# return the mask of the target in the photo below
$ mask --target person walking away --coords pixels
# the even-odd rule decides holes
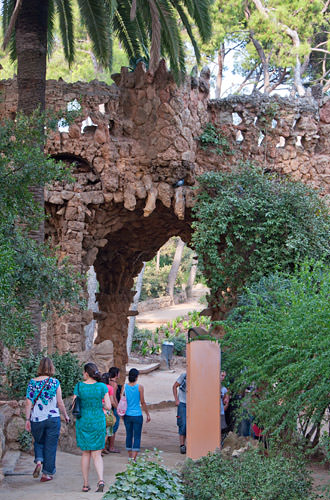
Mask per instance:
[[[117,407],[120,399],[121,387],[118,383],[119,376],[120,370],[116,367],[111,367],[109,370],[109,385],[113,386],[114,394],[114,401],[112,404],[113,408],[113,412],[116,418],[116,422],[113,428],[113,434],[109,438],[109,446],[108,451],[111,453],[120,453],[119,449],[115,447],[115,438],[120,422],[120,418],[117,412]]]
[[[146,414],[146,423],[150,422],[151,418],[144,398],[144,390],[143,386],[137,383],[139,372],[137,369],[133,368],[129,371],[128,382],[122,389],[122,394],[125,392],[127,403],[127,408],[126,413],[124,416],[124,422],[126,430],[126,450],[127,448],[129,458],[135,460],[140,450],[141,436],[143,423],[142,408]]]
[[[115,402],[114,395],[114,391],[113,387],[109,384],[109,374],[110,373],[106,372],[102,374],[101,378],[101,382],[102,382],[107,386],[110,400],[111,404],[111,410],[106,410],[108,409],[103,408],[103,410],[106,416],[107,415],[114,411],[113,410]],[[110,444],[109,441],[113,434],[114,425],[110,426],[108,426],[106,421],[106,435],[105,446],[103,450],[102,451],[102,455],[107,454],[109,454],[109,448]],[[102,402],[104,405],[104,400]]]
[[[225,414],[226,409],[227,410],[229,403],[229,395],[228,390],[223,384],[224,380],[226,376],[226,372],[225,371],[221,371],[221,399],[220,403],[221,409],[221,444],[222,444],[227,434],[226,432],[227,426]]]
[[[87,492],[91,489],[89,485],[89,480],[90,460],[93,459],[98,478],[97,488],[96,492],[102,492],[104,488],[102,451],[105,445],[106,431],[106,423],[102,400],[104,399],[104,407],[108,410],[112,409],[107,386],[101,382],[101,375],[94,363],[88,363],[84,365],[83,382],[79,382],[74,389],[74,401],[76,397],[80,397],[81,409],[81,417],[76,420],[76,435],[77,445],[82,451],[81,465],[83,478],[83,486],[82,491]]]
[[[184,373],[179,376],[177,380],[174,384],[172,388],[175,401],[177,408],[177,421],[179,437],[180,447],[180,454],[186,454],[186,373]]]
[[[55,371],[53,363],[49,357],[43,357],[40,362],[38,368],[37,377],[31,379],[28,384],[26,393],[25,412],[26,419],[25,430],[32,433],[34,440],[34,450],[36,466],[33,473],[33,478],[38,478],[42,469],[42,475],[40,481],[45,482],[52,480],[56,470],[56,453],[61,424],[60,415],[60,411],[68,423],[70,420],[63,402],[60,382],[54,377]]]

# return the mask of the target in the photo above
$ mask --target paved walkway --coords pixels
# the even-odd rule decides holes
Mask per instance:
[[[0,488],[0,500],[79,500],[86,499],[87,494],[81,492],[82,484],[82,478],[80,466],[80,456],[66,453],[58,452],[57,457],[57,472],[54,480],[48,483],[42,483],[31,476],[34,468],[33,457],[29,455],[23,454],[17,465],[15,472],[23,475],[7,476]],[[156,447],[163,451],[163,457],[165,465],[170,468],[175,468],[183,462],[185,457],[179,454],[178,438],[175,411],[174,407],[151,410],[151,422],[143,426],[142,444],[144,449],[152,449]],[[148,403],[155,403],[173,398],[171,392],[171,387],[181,371],[174,372],[158,370],[147,375],[141,375],[140,381],[144,386]],[[115,474],[125,470],[128,458],[125,449],[125,429],[122,421],[117,434],[117,440],[116,444],[121,450],[121,454],[110,454],[105,456],[104,460],[106,488],[115,481]],[[90,483],[92,488],[91,492],[95,491],[97,480],[93,465],[91,466]],[[92,497],[97,500],[102,498],[102,494],[93,493]]]

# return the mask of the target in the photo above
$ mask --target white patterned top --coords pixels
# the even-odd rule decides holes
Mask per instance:
[[[57,404],[56,392],[60,384],[60,382],[55,378],[50,377],[42,391],[32,411],[30,419],[33,422],[39,422],[54,417],[59,417],[60,413]],[[35,400],[44,384],[47,379],[36,381],[38,380],[31,379],[27,387],[26,398],[30,400],[34,404]]]

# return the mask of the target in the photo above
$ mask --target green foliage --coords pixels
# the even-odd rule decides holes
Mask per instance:
[[[6,394],[9,399],[21,399],[25,398],[27,386],[31,378],[37,376],[37,372],[40,361],[45,354],[35,355],[31,353],[19,362],[17,368],[7,367],[5,374],[6,383],[4,387]],[[55,366],[55,377],[61,382],[62,395],[64,398],[73,394],[73,390],[76,383],[82,379],[82,369],[76,356],[68,352],[64,354],[55,353],[50,356]]]
[[[88,1],[82,0],[75,2],[67,0],[66,2],[51,2],[49,10],[48,31],[48,53],[51,54],[60,37],[66,61],[71,65],[75,58],[77,50],[75,41],[83,39],[78,35],[82,32],[86,40],[86,31],[90,40],[86,47],[78,42],[78,52],[84,51],[88,55],[87,59],[95,59],[94,66],[100,65],[104,68],[111,70],[114,56],[119,53],[113,51],[113,42],[116,37],[125,52],[132,68],[139,61],[149,62],[149,52],[151,61],[155,57],[157,64],[160,57],[165,57],[169,60],[171,69],[177,81],[181,81],[185,70],[185,52],[181,31],[186,31],[193,47],[196,59],[200,62],[200,55],[196,38],[192,30],[192,21],[203,41],[207,41],[211,35],[211,22],[209,12],[210,0],[185,0],[179,3],[168,0],[154,0],[151,6],[148,1],[136,2],[135,15],[132,9],[131,3],[122,0],[105,2],[101,0]],[[1,7],[3,30],[6,31],[15,5],[15,0],[3,0]],[[10,45],[11,59],[16,59],[16,45],[15,34],[12,35]],[[56,17],[58,20],[56,33],[54,29]]]
[[[235,381],[234,392],[240,392],[247,386],[258,387],[258,393],[254,401],[252,410],[256,421],[267,434],[279,440],[293,441],[300,440],[301,444],[316,447],[318,440],[318,433],[330,402],[329,393],[330,367],[329,363],[330,351],[330,272],[329,265],[321,262],[306,262],[296,268],[292,274],[277,273],[259,283],[246,289],[238,307],[223,324],[226,331],[222,344],[226,352],[226,362],[231,375]]]
[[[156,268],[156,255],[151,261],[147,262],[144,274],[143,285],[141,295],[141,300],[146,300],[150,298],[165,296],[169,273],[172,265],[178,238],[173,237],[162,246],[160,250],[159,269]],[[187,281],[194,254],[192,250],[185,245],[183,252],[179,270],[176,279],[174,293],[180,293],[182,290],[184,285]],[[197,281],[201,281],[201,276],[197,276]]]
[[[276,88],[279,82],[291,85],[294,78],[294,71],[298,58],[306,73],[300,77],[309,76],[305,79],[310,83],[313,79],[319,79],[322,74],[326,76],[330,65],[329,58],[322,52],[312,51],[323,47],[329,49],[329,35],[328,31],[329,17],[329,12],[323,0],[315,0],[311,3],[307,0],[271,0],[245,3],[240,0],[216,0],[213,4],[211,10],[213,25],[213,35],[210,41],[202,46],[202,51],[212,56],[218,53],[220,45],[226,42],[226,48],[225,52],[234,51],[235,72],[247,77],[247,82],[251,87],[255,85],[259,90],[263,88],[263,71],[267,70],[270,78],[268,92],[272,87]],[[295,46],[297,39],[299,44]]]
[[[210,318],[205,316],[201,316],[198,311],[191,311],[186,317],[180,316],[172,321],[156,329],[155,333],[149,330],[135,327],[132,345],[132,351],[141,353],[142,355],[155,354],[159,354],[161,351],[161,346],[164,341],[169,341],[174,343],[174,354],[180,356],[184,356],[186,347],[188,329],[194,326],[201,326],[206,329],[210,329]]]
[[[194,222],[193,245],[199,257],[199,262],[211,292],[211,304],[224,305],[228,311],[236,299],[237,293],[241,292],[245,284],[258,281],[262,276],[271,274],[275,269],[293,270],[295,264],[306,257],[319,258],[330,256],[330,220],[328,208],[315,191],[300,182],[293,182],[284,177],[279,177],[264,173],[251,165],[243,165],[230,172],[211,172],[203,175],[200,179],[200,190],[197,202],[194,207]]]
[[[132,346],[131,348],[132,352],[140,352],[143,354],[149,354],[153,347],[153,333],[151,330],[145,329],[139,329],[139,328],[135,326],[133,337]]]
[[[31,451],[32,447],[32,434],[29,432],[25,430],[24,430],[19,434],[18,439],[18,441],[20,445],[20,450],[27,452]]]
[[[130,461],[127,467],[126,471],[116,474],[116,480],[102,499],[106,500],[145,500],[149,499],[158,500],[184,500],[182,484],[180,479],[174,471],[169,471],[163,466],[157,452],[152,455],[144,454],[135,461]]]
[[[311,491],[311,482],[310,475],[305,466],[301,461],[277,455],[268,457],[261,454],[254,450],[243,453],[239,458],[224,459],[219,453],[210,454],[197,461],[187,460],[183,472],[183,477],[185,488],[185,500],[251,500],[255,499],[262,500],[311,500],[317,498]]]
[[[205,127],[202,134],[198,138],[199,141],[203,150],[207,150],[220,156],[224,154],[230,155],[234,154],[230,147],[228,140],[221,130],[214,125],[210,122],[208,122]],[[215,149],[211,149],[212,146],[216,146]]]
[[[0,130],[0,177],[1,181],[0,198],[0,338],[7,347],[21,346],[28,335],[32,334],[32,327],[27,306],[32,300],[38,300],[45,315],[54,310],[60,313],[65,311],[67,302],[79,302],[80,286],[80,277],[74,275],[65,260],[59,263],[53,251],[47,246],[28,237],[30,231],[37,228],[44,217],[43,206],[36,202],[30,187],[45,184],[55,180],[72,179],[64,165],[45,156],[41,147],[44,139],[43,128],[45,117],[36,112],[31,117],[17,116],[15,122],[9,121],[2,122]],[[58,122],[55,116],[50,116],[46,121],[47,128]],[[71,118],[65,113],[65,118],[68,122]]]
[[[211,322],[210,317],[206,316],[202,316],[199,311],[188,312],[188,314],[186,317],[180,316],[176,318],[172,321],[156,329],[156,331],[159,335],[161,339],[173,342],[174,344],[174,354],[183,355],[178,353],[183,353],[185,350],[185,346],[187,339],[187,333],[190,328],[195,327],[203,327],[207,330],[211,327]]]

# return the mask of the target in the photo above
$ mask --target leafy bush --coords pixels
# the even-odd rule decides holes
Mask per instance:
[[[44,134],[45,129],[49,130],[59,120],[52,117],[47,118],[37,112],[29,117],[18,114],[15,120],[1,120],[0,129],[0,176],[1,180],[0,199],[0,341],[9,348],[21,347],[33,333],[33,328],[28,305],[33,301],[37,300],[44,315],[54,311],[62,313],[68,309],[68,302],[81,304],[79,297],[82,292],[81,278],[68,263],[67,259],[59,260],[54,251],[46,244],[39,244],[29,237],[29,232],[39,227],[41,221],[45,217],[43,205],[37,202],[30,187],[41,186],[56,180],[71,180],[70,172],[63,163],[58,162],[44,154],[43,144],[45,139]]]
[[[17,400],[25,398],[27,385],[31,378],[36,377],[38,366],[43,354],[35,355],[31,353],[29,356],[21,360],[18,367],[14,369],[9,366],[6,370],[6,376],[5,392],[10,399],[17,399]],[[70,353],[61,354],[55,353],[50,356],[56,369],[55,376],[61,383],[62,394],[64,398],[73,394],[73,389],[75,385],[82,378],[82,369],[76,356]]]
[[[125,472],[117,473],[115,482],[104,496],[103,500],[145,500],[149,499],[156,500],[184,500],[182,483],[179,477],[175,472],[167,470],[161,463],[158,452],[152,455],[144,454],[135,461],[130,461]]]
[[[174,346],[174,354],[180,356],[184,356],[186,352],[186,336],[184,335],[180,335],[176,337],[173,337],[171,341],[173,342]]]
[[[183,470],[185,500],[311,500],[317,498],[311,491],[311,483],[310,476],[303,462],[296,459],[290,459],[279,455],[266,457],[255,450],[251,450],[242,454],[239,458],[224,459],[219,453],[210,454],[197,461],[187,460]]]
[[[259,389],[253,405],[253,413],[256,420],[265,431],[281,440],[297,439],[297,429],[307,445],[316,446],[325,414],[329,405],[330,355],[330,336],[329,332],[330,318],[330,266],[321,262],[304,262],[291,274],[278,273],[262,281],[262,286],[256,285],[247,288],[240,306],[223,325],[226,331],[222,344],[226,351],[226,362],[231,374],[235,381],[234,392],[241,392],[246,386],[253,385]]]
[[[187,334],[188,330],[193,327],[203,327],[207,330],[210,328],[211,324],[210,318],[207,316],[203,316],[197,311],[188,312],[188,316],[180,316],[169,322],[165,325],[160,327],[156,330],[160,336],[166,338],[166,340],[173,341],[173,338]]]
[[[29,452],[32,448],[32,434],[29,432],[25,430],[19,433],[18,440],[20,446],[20,450],[24,451],[25,452]]]
[[[153,344],[153,333],[151,330],[145,329],[139,329],[139,328],[135,326],[132,343],[132,349],[131,347],[132,352],[139,352],[142,354],[149,354],[152,346]]]
[[[206,278],[210,293],[210,305],[215,307],[221,319],[235,305],[238,294],[242,293],[244,286],[260,280],[262,276],[269,275],[277,269],[291,271],[296,263],[306,258],[319,259],[330,256],[330,219],[328,207],[316,191],[300,182],[293,182],[284,177],[267,174],[249,163],[229,172],[208,172],[199,178],[200,186],[197,203],[193,207],[194,216],[192,242],[199,259],[199,264]]]

